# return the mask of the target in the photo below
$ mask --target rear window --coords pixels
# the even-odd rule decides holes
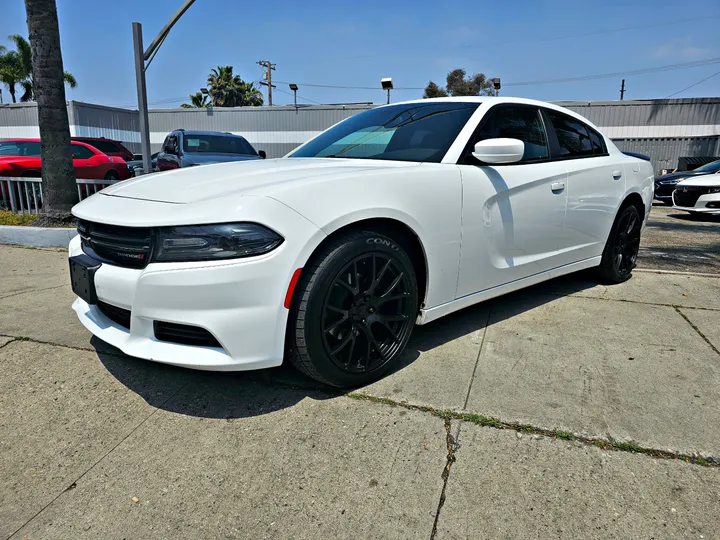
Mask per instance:
[[[132,153],[118,142],[114,141],[98,140],[76,138],[75,140],[88,144],[100,151],[107,154],[128,155]]]
[[[559,157],[587,157],[591,156],[595,153],[593,147],[588,131],[585,125],[570,117],[552,110],[548,110],[547,112],[556,133],[559,147]]]

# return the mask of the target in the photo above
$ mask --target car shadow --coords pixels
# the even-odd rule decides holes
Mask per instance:
[[[259,416],[291,407],[304,399],[323,400],[339,396],[349,391],[329,388],[300,373],[286,363],[277,368],[246,372],[204,372],[166,365],[127,356],[94,337],[90,340],[100,361],[111,375],[126,387],[143,398],[151,406],[174,413],[205,418],[228,419]],[[597,285],[597,281],[585,272],[552,280],[470,307],[423,326],[416,327],[401,361],[386,377],[404,369],[408,369],[421,354],[484,328],[486,324],[493,324],[569,295]],[[492,310],[495,304],[502,304],[502,309]],[[453,364],[451,360],[443,369]]]

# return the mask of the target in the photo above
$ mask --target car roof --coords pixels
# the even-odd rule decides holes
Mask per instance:
[[[385,107],[395,105],[418,103],[441,102],[461,102],[482,104],[487,103],[492,105],[505,103],[514,104],[532,105],[558,111],[582,121],[582,122],[591,126],[599,131],[599,128],[586,118],[566,108],[547,102],[525,98],[511,97],[477,96],[461,96],[459,97],[447,97],[424,99],[409,100],[388,105],[382,105]]]
[[[6,139],[0,139],[0,142],[41,142],[41,138],[8,138]],[[90,145],[84,142],[75,140],[71,138],[71,144],[89,147],[97,151],[100,151],[95,148]]]
[[[181,132],[187,135],[210,135],[217,136],[234,137],[243,138],[242,136],[231,133],[225,132],[214,131],[192,130],[184,130],[178,129],[173,131],[173,133],[177,132]]]
[[[120,141],[103,137],[88,137],[78,136],[74,136],[70,139],[76,141],[98,141],[121,144],[120,143]]]

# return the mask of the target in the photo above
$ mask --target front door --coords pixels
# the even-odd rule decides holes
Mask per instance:
[[[562,162],[549,162],[549,149],[542,116],[535,106],[513,105],[496,105],[485,115],[460,160],[463,188],[462,244],[461,262],[456,297],[464,296],[548,270],[558,266],[558,240],[563,230],[566,205],[566,168]],[[525,143],[525,152],[521,162],[505,165],[484,165],[471,156],[471,151],[477,141],[500,137],[520,139]]]

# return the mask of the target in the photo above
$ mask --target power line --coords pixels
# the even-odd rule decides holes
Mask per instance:
[[[323,105],[322,103],[311,100],[302,96],[298,95],[298,98],[303,100],[314,104]],[[279,88],[275,88],[276,91],[279,91],[288,95],[294,96],[293,95],[293,94],[285,90]]]
[[[555,83],[560,83],[602,79],[607,78],[614,78],[620,76],[639,75],[667,71],[684,69],[720,63],[720,56],[708,59],[683,63],[679,63],[640,69],[607,73],[572,77],[503,83],[503,86],[528,86]],[[321,88],[342,89],[374,90],[383,91],[379,86],[355,86],[305,83],[296,83],[300,86],[304,86]],[[421,87],[395,87],[394,90],[425,90]],[[283,82],[278,82],[278,84],[290,84]]]
[[[666,99],[675,96],[684,92],[689,89],[694,87],[720,74],[720,71],[717,72],[691,85],[686,87],[681,90],[670,95],[666,97]]]

